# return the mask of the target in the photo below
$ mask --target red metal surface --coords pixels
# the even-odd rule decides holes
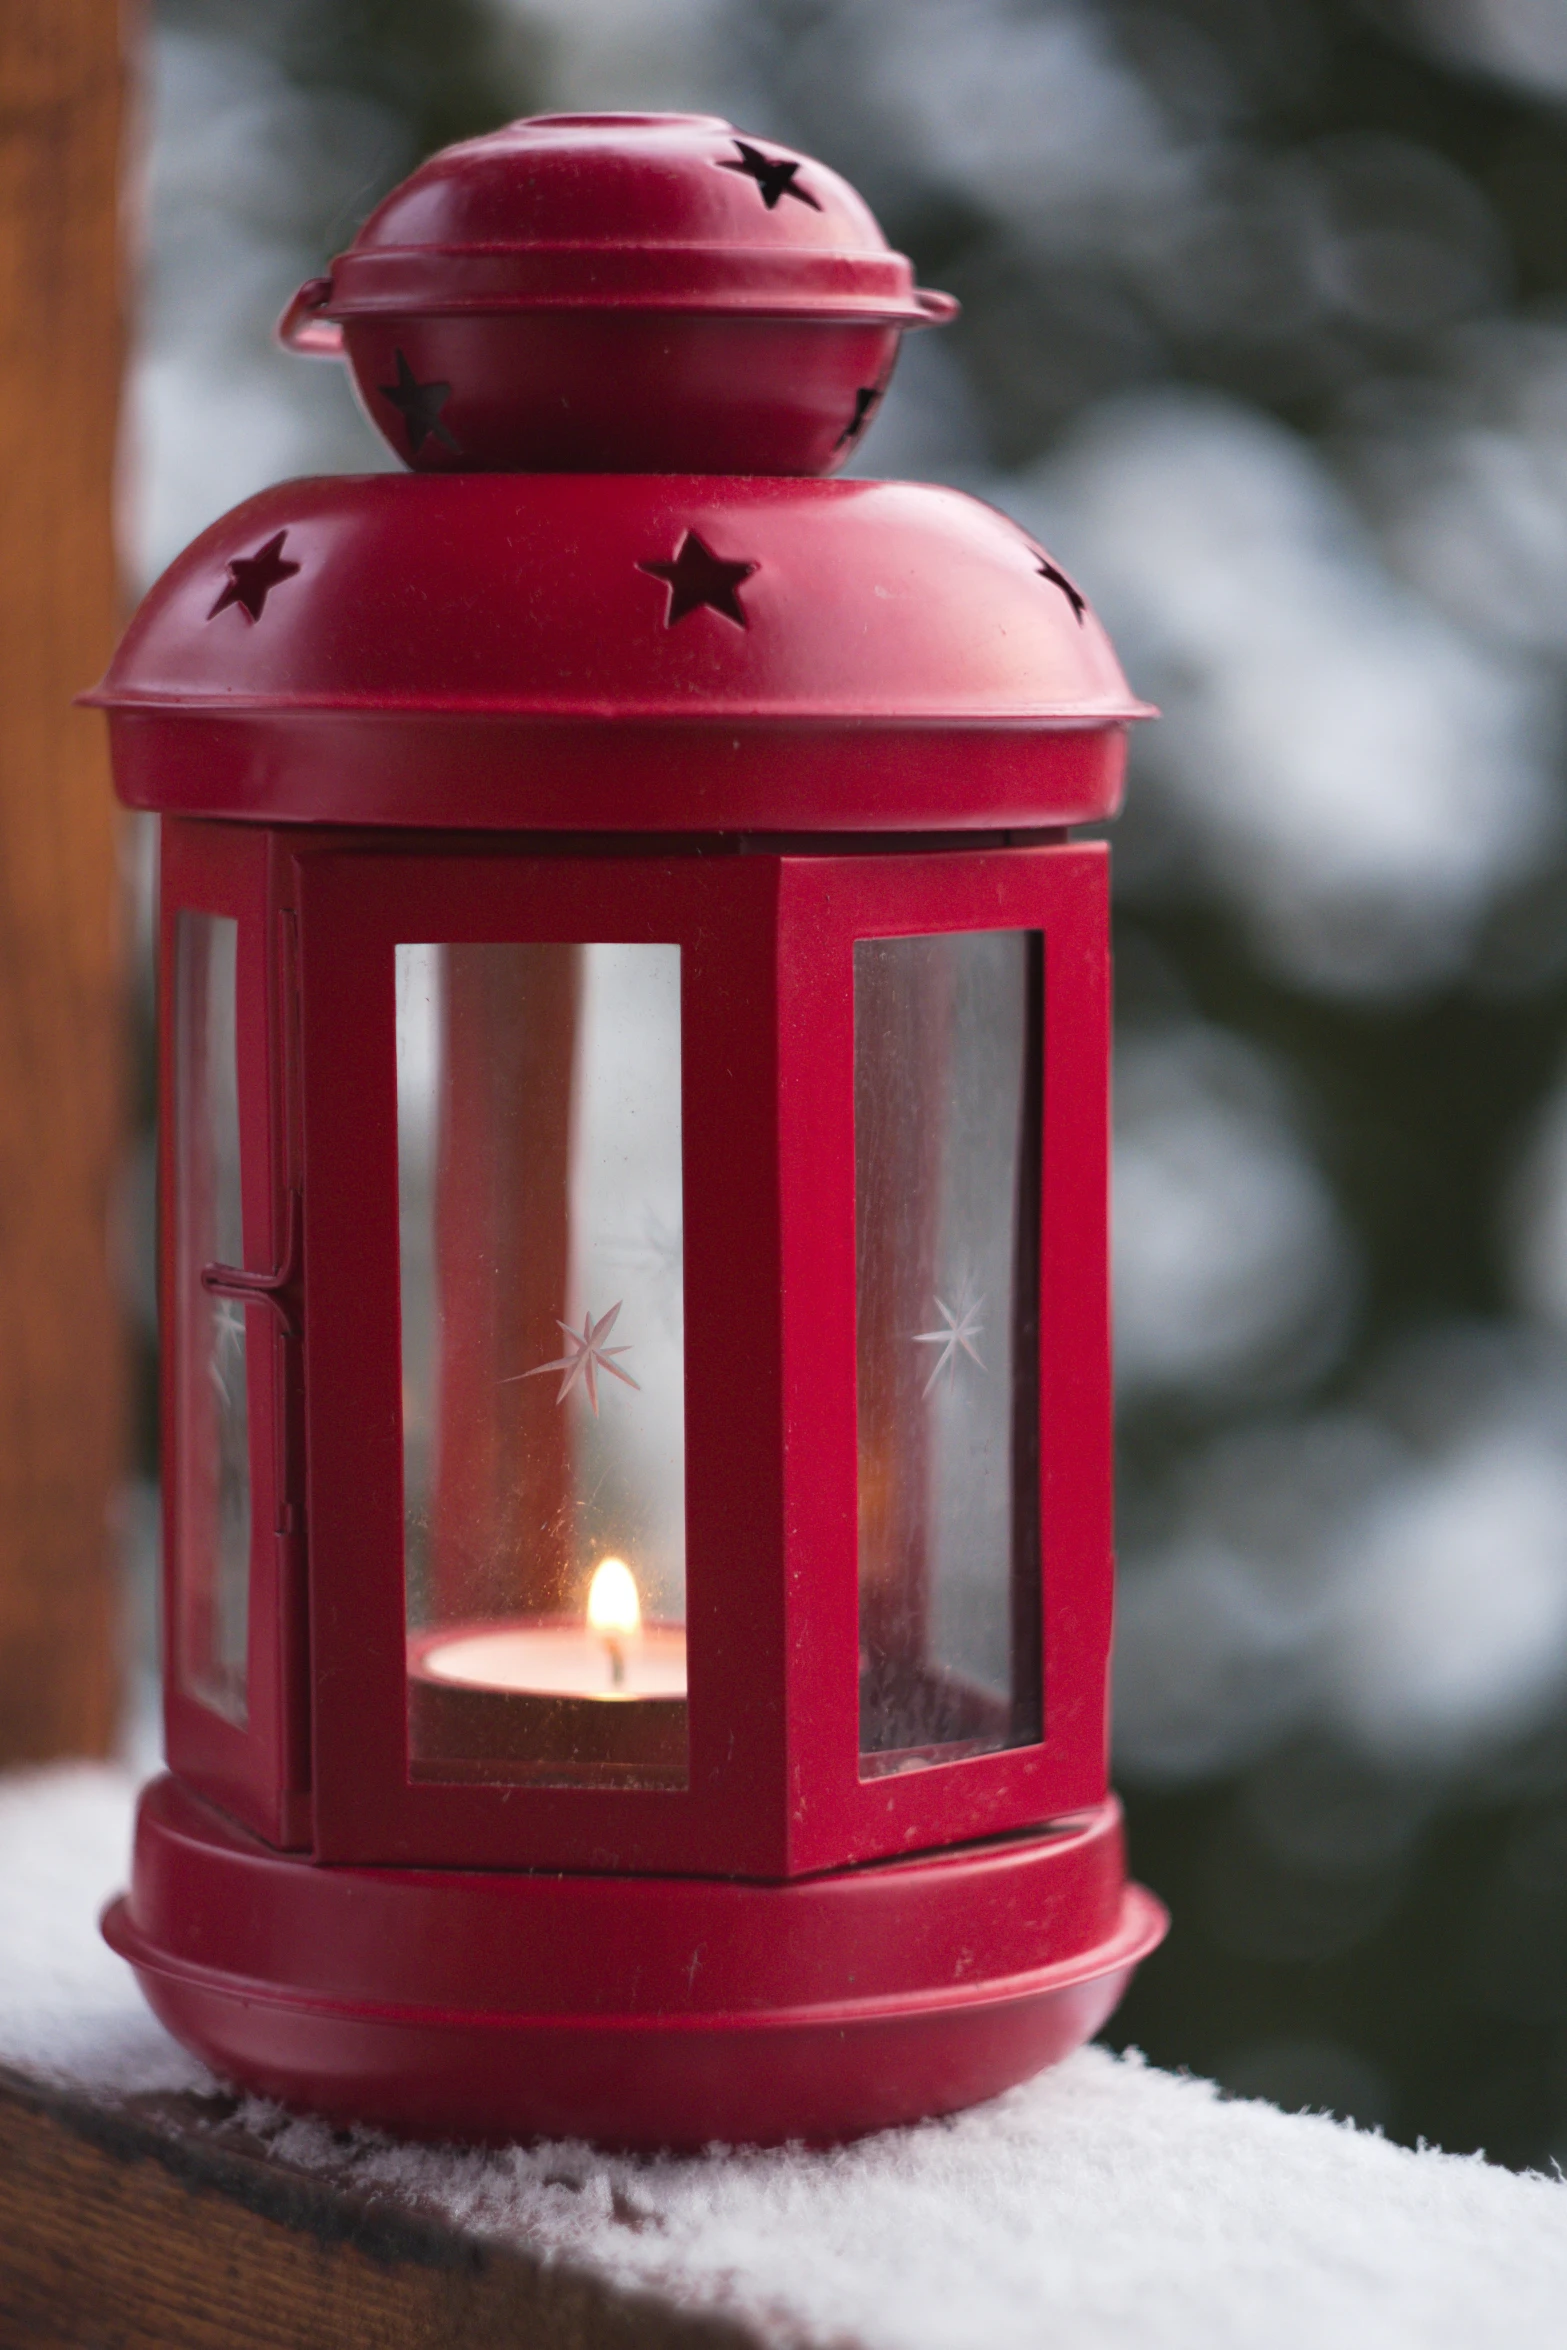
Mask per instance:
[[[578,836],[781,838],[772,811],[789,806],[787,836],[1033,833],[1113,817],[1120,803],[1127,745],[1121,728],[1054,733],[999,724],[966,732],[923,726],[782,727],[549,723],[486,717],[455,725],[437,716],[360,713],[172,714],[139,709],[114,713],[111,723],[117,788],[126,804],[181,815],[297,825],[369,825],[445,832],[547,831]]]
[[[295,483],[264,493],[198,538],[145,600],[93,700],[112,711],[117,787],[131,805],[247,820],[627,833],[997,831],[1103,819],[1119,806],[1126,721],[1148,714],[1129,692],[1102,627],[1043,572],[1039,548],[995,511],[952,491],[896,484],[545,476],[413,482],[390,477]],[[735,590],[746,626],[704,604],[670,623],[671,586],[647,565],[672,564],[692,531],[721,558],[757,565]],[[280,535],[300,568],[264,592],[259,622],[237,601],[213,611],[236,566],[255,561]]]
[[[247,1724],[237,1729],[169,1679],[170,1783],[145,1801],[131,1896],[105,1925],[171,2029],[226,2073],[299,2103],[432,2133],[586,2132],[624,2144],[841,2135],[972,2101],[1064,2053],[1099,2024],[1164,1917],[1124,1876],[1104,1757],[1111,1598],[1107,1180],[1108,979],[1104,851],[1066,845],[1059,828],[1114,813],[1135,700],[1076,586],[1012,523],[948,489],[782,478],[835,464],[873,408],[901,329],[938,313],[843,182],[709,118],[586,118],[525,125],[436,159],[379,210],[348,256],[290,307],[294,348],[348,346],[372,413],[431,475],[294,483],[263,493],[200,537],[150,593],[93,700],[109,709],[121,796],[165,814],[164,932],[184,907],[237,916],[245,1265],[215,1278],[245,1296],[254,1507]],[[410,1774],[404,1577],[394,952],[398,942],[671,942],[681,948],[689,1781],[683,1786],[545,1786]],[[1039,1235],[1042,1734],[1032,1744],[860,1777],[853,968],[856,939],[1011,928],[1043,934],[1042,1162]],[[179,1327],[165,1235],[165,1328]],[[667,469],[745,463],[747,479]]]
[[[142,1797],[132,1896],[109,1911],[104,1928],[171,2029],[218,2070],[290,2102],[423,2135],[587,2134],[631,2146],[833,2139],[973,2103],[1064,2055],[1098,2027],[1166,1922],[1157,1902],[1122,1880],[1119,1816],[1112,1802],[1048,1835],[772,1886],[716,1880],[298,1867],[163,1780]]]
[[[361,403],[404,460],[423,473],[498,471],[750,472],[821,476],[836,471],[854,451],[862,387],[879,400],[894,370],[900,330],[877,323],[805,323],[783,318],[542,309],[486,315],[351,318],[343,333]],[[387,399],[405,369],[417,382],[451,384],[452,444],[427,435],[414,451]]]
[[[109,708],[241,713],[346,712],[616,723],[817,728],[850,725],[1099,728],[1148,714],[1129,692],[1103,627],[1041,571],[1042,551],[1014,522],[963,493],[930,485],[614,475],[418,480],[378,474],[286,483],[258,494],[193,541],[144,600],[93,699]],[[268,584],[255,619],[242,600],[219,604],[234,571],[282,540],[276,560],[299,568]],[[706,599],[692,540],[740,577]],[[675,602],[666,575],[685,555],[696,592]],[[770,809],[773,829],[796,828],[788,803]]]
[[[835,172],[791,150],[745,137],[717,116],[540,116],[441,152],[384,200],[327,275],[302,287],[280,321],[280,338],[306,355],[348,357],[365,411],[403,459],[420,471],[559,470],[826,473],[845,462],[890,376],[901,331],[953,316],[952,298],[916,290],[909,261],[890,251],[868,207]]]

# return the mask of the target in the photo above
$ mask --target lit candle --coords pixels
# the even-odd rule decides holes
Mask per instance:
[[[671,1772],[683,1779],[686,1711],[686,1638],[683,1626],[644,1620],[635,1578],[624,1560],[607,1556],[593,1573],[584,1614],[573,1617],[521,1617],[453,1625],[415,1636],[409,1650],[411,1759],[416,1776],[523,1775],[536,1778],[615,1775],[669,1784]]]
[[[603,1639],[610,1659],[612,1686],[621,1690],[625,1682],[624,1642],[637,1637],[641,1630],[640,1602],[634,1577],[624,1561],[614,1556],[603,1558],[593,1576],[588,1593],[587,1614],[588,1627]]]

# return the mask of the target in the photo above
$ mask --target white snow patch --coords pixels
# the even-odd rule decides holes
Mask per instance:
[[[473,2232],[699,2308],[738,2316],[772,2344],[859,2342],[867,2350],[1115,2350],[1315,2350],[1329,2340],[1340,2350],[1554,2350],[1567,2297],[1567,2194],[1562,2184],[1428,2151],[1415,2154],[1326,2119],[1218,2097],[1213,2087],[1092,2049],[982,2109],[827,2152],[715,2150],[693,2159],[608,2158],[579,2143],[480,2151],[410,2146],[361,2132],[346,2151],[324,2126],[253,2102],[244,2116],[278,2160],[422,2206]],[[0,2061],[102,2093],[209,2086],[142,2010],[128,1971],[98,1943],[93,1914],[125,1870],[132,1786],[125,1774],[83,1766],[0,1781]]]

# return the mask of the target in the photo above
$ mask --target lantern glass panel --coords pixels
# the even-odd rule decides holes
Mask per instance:
[[[176,1662],[182,1688],[238,1726],[245,1723],[251,1535],[246,1314],[241,1303],[209,1296],[200,1284],[204,1266],[244,1263],[238,1089],[236,1003],[239,923],[232,917],[182,909],[175,925],[173,989],[173,1109],[175,1254]]]
[[[1041,1736],[1038,1321],[1043,953],[1040,933],[1016,930],[857,940],[854,948],[858,1446],[862,1777],[1030,1742]]]
[[[406,1575],[411,1773],[418,1779],[679,1786],[686,1777],[683,1240],[681,1133],[680,949],[672,944],[405,943],[396,950]]]

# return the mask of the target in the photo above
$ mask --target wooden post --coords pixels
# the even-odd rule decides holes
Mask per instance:
[[[121,1468],[124,1353],[108,1259],[109,1195],[121,1145],[122,976],[116,834],[101,717],[71,709],[71,697],[101,671],[115,631],[118,596],[111,526],[111,485],[120,361],[117,193],[121,80],[118,0],[4,0],[0,7],[0,1764],[105,1748],[114,1728],[114,1589],[107,1513]]]

